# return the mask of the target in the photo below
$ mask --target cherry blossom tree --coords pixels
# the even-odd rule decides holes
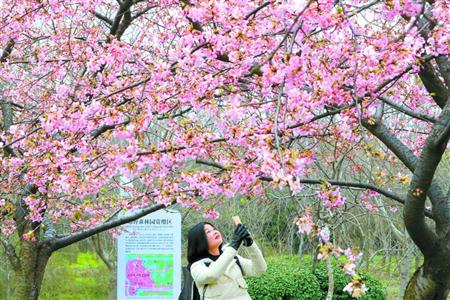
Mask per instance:
[[[15,299],[37,299],[47,261],[53,252],[95,234],[115,227],[172,204],[203,211],[205,216],[216,217],[214,205],[200,206],[198,199],[216,199],[240,194],[258,197],[265,187],[289,187],[294,198],[305,184],[322,184],[323,188],[318,195],[327,209],[338,210],[346,201],[339,189],[359,188],[393,199],[404,206],[404,222],[412,239],[424,255],[424,263],[411,278],[404,299],[446,299],[450,288],[450,192],[445,193],[449,180],[439,181],[435,175],[449,160],[445,154],[450,134],[449,6],[446,0],[373,0],[258,1],[200,0],[85,0],[69,1],[47,0],[5,0],[0,3],[0,74],[2,118],[0,180],[1,243],[15,272]],[[365,166],[357,155],[370,148],[386,165],[403,170],[401,176],[411,179],[407,193],[397,194],[388,187],[358,179]],[[332,164],[337,154],[342,157],[355,181],[344,181],[318,175],[317,160]],[[334,142],[334,155],[320,151],[321,145]],[[431,209],[425,208],[427,199],[431,200]],[[358,291],[349,286],[347,290],[356,295]],[[125,218],[120,211],[130,212]]]

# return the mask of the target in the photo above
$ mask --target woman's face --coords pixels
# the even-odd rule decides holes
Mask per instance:
[[[210,250],[214,249],[218,249],[218,247],[223,243],[221,233],[215,228],[209,224],[205,224],[204,228],[208,243],[208,246]]]

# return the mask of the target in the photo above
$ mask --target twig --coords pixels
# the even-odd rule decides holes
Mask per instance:
[[[415,112],[408,108],[404,106],[400,106],[396,104],[386,97],[382,96],[377,97],[390,106],[414,118],[415,118],[432,123],[436,123],[436,119],[433,117],[429,116],[425,114]]]
[[[262,4],[262,5],[256,8],[247,14],[244,19],[247,20],[253,15],[256,15],[260,10],[269,5],[273,2],[269,1]]]

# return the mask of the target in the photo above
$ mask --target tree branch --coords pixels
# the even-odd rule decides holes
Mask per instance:
[[[91,228],[66,236],[50,240],[49,242],[51,250],[54,251],[68,246],[98,233],[103,232],[116,227],[130,222],[135,220],[166,207],[166,205],[162,204],[158,204],[153,206],[142,209],[132,215],[121,217],[115,220],[107,222]]]
[[[96,252],[100,257],[110,271],[113,270],[113,266],[108,256],[105,252],[103,247],[101,245],[100,240],[100,236],[98,235],[94,235],[91,240]]]
[[[107,131],[115,128],[122,125],[126,125],[130,123],[130,120],[128,120],[121,122],[121,123],[109,125],[103,125],[91,133],[92,139],[92,140],[97,138],[99,136]]]
[[[283,44],[291,33],[293,31],[292,30],[297,23],[301,16],[311,4],[312,2],[313,1],[309,0],[303,9],[299,13],[294,20],[289,28],[286,32],[283,38],[275,49],[271,52],[269,56],[263,63],[259,65],[259,67],[263,66],[263,65],[272,60],[277,51],[281,48]]]
[[[444,79],[444,81],[448,89],[450,89],[450,62],[447,56],[443,55],[441,55],[436,58],[436,62],[440,71],[441,75]],[[449,93],[447,89],[447,95]]]
[[[111,26],[113,25],[113,21],[107,17],[95,11],[94,13],[95,17],[96,17]]]
[[[131,7],[133,3],[133,1],[131,0],[127,0],[125,1],[120,3],[119,9],[117,12],[113,22],[111,26],[110,33],[110,35],[115,36],[116,36],[119,29],[119,26],[121,22],[122,18],[125,14]]]
[[[8,131],[10,127],[13,123],[13,111],[11,106],[11,102],[5,101],[1,101],[2,116],[3,120],[2,128],[3,132],[4,132]],[[7,145],[6,146],[6,141],[5,141],[1,138],[0,137],[0,142],[4,144],[3,149],[6,153],[6,154],[11,156],[16,157],[14,150],[11,146]]]
[[[370,184],[356,182],[338,181],[330,180],[326,180],[326,182],[332,185],[346,187],[351,187],[365,189],[374,191],[401,204],[405,204],[405,200],[399,196],[393,193]],[[323,184],[324,180],[306,179],[300,179],[300,182],[306,184]],[[428,212],[427,216],[431,218],[432,218],[432,214],[428,210]]]
[[[205,160],[200,158],[196,158],[195,162],[199,164],[201,164],[217,168],[222,170],[223,171],[229,170],[230,169],[217,163],[212,161]]]
[[[128,28],[132,21],[130,8],[131,8],[131,4],[130,6],[124,13],[124,16],[117,32],[116,36],[119,41],[121,37],[127,28]]]
[[[442,108],[444,107],[448,97],[448,91],[444,84],[441,81],[439,77],[435,72],[433,67],[430,61],[425,61],[427,62],[422,63],[422,67],[419,73],[419,76],[427,90],[430,94],[438,106]]]
[[[425,222],[424,213],[426,196],[430,190],[433,190],[433,179],[437,168],[442,159],[442,156],[446,148],[446,144],[437,146],[436,143],[440,138],[442,132],[446,132],[450,122],[450,102],[447,102],[440,115],[438,121],[434,125],[426,141],[415,169],[414,173],[407,196],[404,211],[404,219],[405,225],[411,237],[426,257],[432,256],[435,250],[435,244],[438,239],[435,233],[429,228]],[[446,234],[448,229],[449,224],[447,215],[448,209],[448,198],[443,194],[436,205],[440,205],[439,210],[435,209],[435,203],[433,203],[433,212],[439,212],[440,214],[436,224],[436,232]]]
[[[388,85],[394,81],[398,80],[400,78],[405,74],[412,70],[415,64],[411,64],[402,71],[402,72],[395,76],[382,82],[373,92],[373,94],[377,94],[378,93],[382,90]],[[425,55],[425,56],[420,58],[421,61],[423,62],[427,62],[433,58],[433,56],[431,55]]]
[[[337,114],[344,110],[354,106],[355,105],[354,103],[352,104],[343,106],[339,108],[331,110],[325,113],[318,115],[314,117],[310,120],[306,122],[302,122],[288,126],[287,129],[293,129],[310,123],[326,117],[329,116]]]
[[[393,152],[412,173],[414,173],[419,160],[415,155],[403,142],[399,140],[395,134],[391,133],[387,127],[378,119],[375,124],[370,125],[366,119],[361,120],[363,126],[383,143],[389,150]],[[438,183],[437,182],[433,182],[428,194],[433,205],[433,215],[435,220],[441,221],[446,219],[445,212],[439,208],[443,205],[442,200],[445,197]]]
[[[178,151],[183,150],[187,148],[186,146],[182,146],[178,147],[174,147],[160,150],[154,150],[139,152],[135,155],[141,156],[144,155],[148,155],[158,153],[165,153],[173,151]],[[227,138],[218,138],[208,141],[206,141],[205,144],[217,143],[226,141],[229,139]]]
[[[44,234],[44,239],[48,240],[49,239],[56,237],[56,230],[52,221],[51,220],[50,216],[46,213],[44,216],[43,224],[45,225]]]
[[[9,143],[3,146],[3,148],[9,147],[23,139],[28,137],[34,133],[42,129],[42,127],[37,127],[39,128],[36,128],[27,134],[16,139],[17,140],[12,141]]]
[[[334,180],[330,180],[312,179],[304,178],[299,180],[299,182],[305,184],[322,184],[325,182],[335,186],[349,187],[365,189],[374,191],[401,204],[405,205],[405,200],[399,196],[391,192],[370,184],[356,182],[338,181]],[[211,166],[220,169],[224,171],[230,169],[215,162],[202,159],[196,159],[196,163]],[[273,178],[269,176],[258,176],[258,180],[270,182],[273,181]],[[425,213],[427,217],[433,219],[432,211],[426,210]]]
[[[6,62],[7,59],[11,53],[15,44],[14,40],[10,39],[9,40],[6,46],[3,50],[3,52],[0,58],[0,61],[1,63]]]
[[[172,115],[167,114],[165,113],[161,116],[157,117],[158,120],[171,119],[181,116],[182,116],[186,113],[191,111],[192,109],[192,107],[189,107],[179,112]]]
[[[17,270],[20,269],[20,260],[16,253],[16,252],[13,246],[7,241],[4,238],[0,237],[0,242],[3,246],[5,250],[5,252],[11,265],[12,265],[13,269]]]
[[[152,6],[148,6],[144,9],[138,12],[133,16],[132,15],[131,21],[133,21],[146,13],[150,10],[154,8],[158,7],[158,5],[150,5]]]
[[[272,3],[273,2],[270,1],[266,2],[261,5],[250,12],[246,15],[244,19],[247,20],[253,15],[256,15],[259,11]]]
[[[447,123],[445,128],[442,131],[438,137],[435,143],[435,147],[439,148],[441,147],[445,148],[448,143],[450,136],[450,123]]]
[[[399,111],[404,113],[414,118],[432,123],[436,123],[436,119],[432,117],[425,114],[423,114],[419,112],[415,112],[410,109],[409,108],[404,106],[400,106],[395,103],[388,98],[383,96],[381,96],[377,97],[385,103]]]
[[[376,123],[371,125],[366,119],[362,119],[362,125],[387,146],[387,148],[393,152],[403,163],[411,172],[414,172],[415,167],[418,159],[410,149],[392,133],[389,130],[381,121],[382,120],[377,120]]]
[[[186,17],[188,20],[190,24],[193,29],[198,31],[203,32],[203,28],[201,23],[197,21],[193,21],[190,17]],[[182,9],[183,9],[188,6],[190,6],[192,5],[189,0],[181,0],[180,2]]]
[[[132,89],[140,85],[148,82],[151,78],[151,76],[148,76],[142,80],[134,83],[130,85],[126,86],[107,95],[98,97],[97,100],[109,98],[110,97],[121,93],[127,90]]]

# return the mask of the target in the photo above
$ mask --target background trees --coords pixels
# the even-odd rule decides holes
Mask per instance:
[[[450,276],[449,237],[450,212],[447,174],[448,158],[444,156],[450,134],[449,73],[448,53],[449,11],[446,1],[180,1],[98,0],[70,2],[46,1],[3,1],[0,7],[1,23],[0,43],[3,47],[0,58],[2,124],[1,191],[1,242],[15,271],[18,298],[37,298],[46,263],[52,252],[94,234],[111,228],[172,203],[203,210],[206,216],[215,216],[214,206],[235,194],[259,197],[266,182],[275,187],[289,186],[292,202],[306,184],[324,184],[319,196],[328,213],[336,216],[347,201],[337,187],[366,189],[363,201],[382,195],[404,205],[404,222],[412,239],[424,255],[424,264],[411,280],[405,299],[444,299],[448,293]],[[398,181],[410,181],[407,191],[394,187],[393,176],[386,177],[386,169],[398,171]],[[378,169],[371,169],[362,156],[365,150],[378,158]],[[116,218],[120,210],[142,209],[139,214],[126,219]],[[214,200],[210,204],[200,205],[200,199]],[[430,211],[426,207],[426,197],[431,201]],[[324,209],[314,205],[313,211]]]

